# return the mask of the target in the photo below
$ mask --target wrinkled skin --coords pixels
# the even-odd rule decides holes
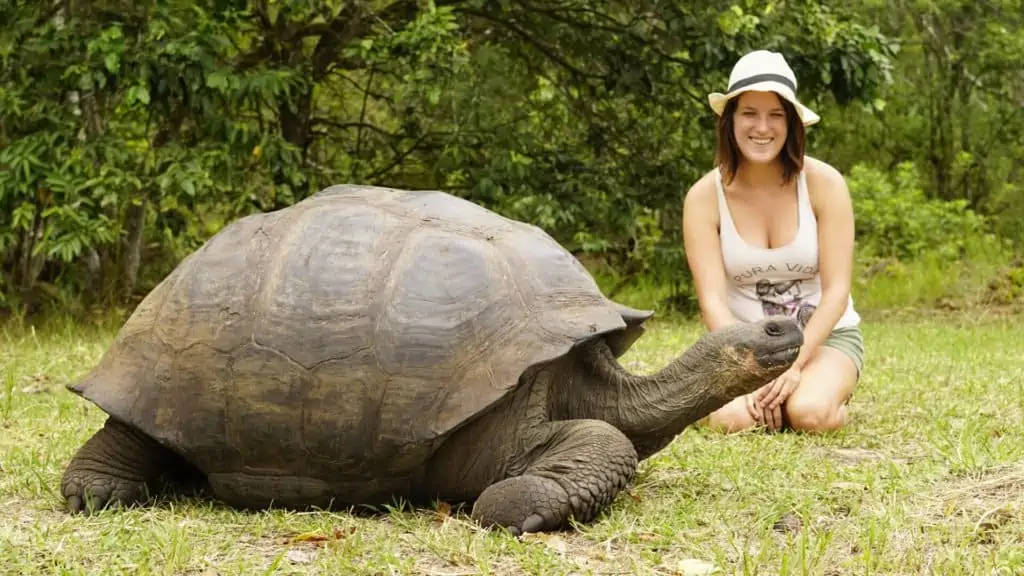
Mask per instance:
[[[522,387],[490,417],[474,422],[444,444],[432,463],[427,489],[445,499],[464,500],[476,498],[472,516],[483,525],[503,525],[514,533],[562,528],[570,516],[581,523],[592,520],[632,479],[638,462],[661,450],[685,428],[740,395],[747,393],[785,371],[798,354],[803,334],[788,318],[729,326],[707,335],[657,374],[639,377],[624,370],[600,339],[580,347],[572,354],[529,372]],[[507,448],[490,467],[482,466],[479,455]],[[501,440],[511,435],[517,439],[513,445]]]
[[[539,228],[509,220],[446,193],[339,185],[277,212],[247,216],[229,225],[187,258],[140,303],[95,368],[68,387],[109,414],[108,422],[71,458],[60,489],[73,513],[146,502],[169,489],[197,489],[235,508],[340,508],[408,502],[424,505],[435,499],[473,504],[473,517],[485,526],[503,526],[514,532],[554,529],[593,519],[631,480],[638,462],[666,446],[681,430],[738,396],[755,390],[782,373],[794,360],[803,337],[794,319],[776,319],[727,327],[705,336],[656,375],[630,375],[616,361],[637,339],[649,314],[608,301],[582,264]]]
[[[472,517],[482,525],[506,527],[512,534],[565,528],[570,519],[588,523],[632,480],[638,463],[664,447],[682,430],[738,396],[751,392],[785,371],[796,358],[803,335],[791,319],[769,319],[758,323],[733,325],[708,334],[660,372],[647,376],[631,374],[620,366],[602,337],[585,342],[564,356],[529,370],[516,390],[488,411],[449,437],[425,464],[425,475],[418,491],[392,495],[423,503],[434,499],[474,503]],[[80,449],[66,471],[61,489],[70,510],[88,512],[108,506],[141,503],[176,470],[179,478],[197,475],[176,455],[113,419]],[[243,501],[231,502],[242,507],[262,507],[271,503]]]

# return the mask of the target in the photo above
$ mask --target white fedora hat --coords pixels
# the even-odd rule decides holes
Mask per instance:
[[[710,106],[719,116],[730,99],[745,91],[772,91],[793,104],[804,126],[809,126],[818,122],[820,118],[816,113],[799,102],[796,96],[797,82],[793,72],[783,56],[779,53],[766,50],[758,50],[747,53],[736,62],[729,77],[729,85],[726,94],[716,92],[708,95]]]

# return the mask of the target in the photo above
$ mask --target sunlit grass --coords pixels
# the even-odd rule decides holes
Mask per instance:
[[[236,512],[216,503],[192,500],[160,502],[157,506],[80,518],[65,515],[58,494],[61,473],[71,455],[102,423],[101,411],[64,390],[64,384],[90,368],[113,338],[113,327],[58,322],[36,330],[22,326],[0,332],[0,574],[488,574],[687,573],[709,564],[728,574],[1014,574],[1024,572],[1024,323],[1020,317],[946,316],[940,319],[868,320],[863,327],[868,345],[867,369],[851,405],[853,420],[847,429],[828,435],[746,433],[729,437],[698,428],[687,430],[660,454],[643,464],[634,484],[597,521],[569,532],[518,539],[476,528],[461,513],[392,511],[373,516],[340,513]],[[636,371],[654,371],[693,342],[701,332],[697,322],[659,321],[622,361]]]

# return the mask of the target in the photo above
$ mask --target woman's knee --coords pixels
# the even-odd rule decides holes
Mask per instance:
[[[786,420],[792,429],[807,431],[828,431],[840,428],[846,424],[848,412],[845,403],[857,385],[858,377],[857,370],[850,358],[840,351],[823,347],[815,357],[802,372],[800,384],[785,404]]]
[[[784,406],[788,426],[795,430],[811,432],[823,432],[838,429],[846,424],[846,407],[842,404],[838,405],[830,399],[807,394],[803,395],[794,394]]]

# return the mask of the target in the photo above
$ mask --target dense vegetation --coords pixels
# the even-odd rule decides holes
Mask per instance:
[[[933,303],[967,290],[985,302],[1020,300],[1024,278],[1019,256],[1024,236],[1024,73],[1024,9],[1021,0],[994,0],[979,4],[958,0],[855,0],[838,9],[813,0],[702,2],[574,0],[365,0],[142,0],[0,0],[0,301],[0,310],[21,315],[48,307],[69,311],[129,305],[227,221],[250,212],[285,207],[330,184],[346,182],[447,190],[548,230],[592,266],[612,293],[629,286],[655,290],[658,306],[693,309],[678,230],[682,195],[712,162],[713,120],[705,94],[723,87],[734,59],[752,47],[782,50],[798,74],[801,94],[825,119],[809,133],[809,151],[846,173],[857,206],[858,279],[873,278],[890,290],[879,296],[864,288],[869,304]]]

